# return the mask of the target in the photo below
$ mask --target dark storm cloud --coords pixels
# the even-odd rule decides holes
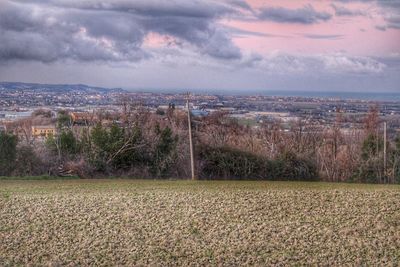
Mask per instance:
[[[46,62],[50,62],[62,59],[72,59],[86,61],[135,61],[152,56],[142,48],[146,35],[153,32],[164,35],[168,35],[185,42],[200,53],[216,58],[228,60],[241,58],[241,50],[232,43],[230,33],[217,23],[218,19],[238,14],[240,10],[248,8],[246,3],[240,0],[220,1],[191,1],[181,0],[175,1],[173,5],[166,1],[158,0],[116,1],[84,0],[57,0],[34,0],[20,1],[0,1],[0,60],[32,60]]]
[[[332,15],[326,12],[321,12],[314,9],[312,5],[308,4],[301,8],[295,9],[291,9],[280,7],[267,7],[260,9],[260,13],[258,15],[259,19],[272,21],[280,23],[291,23],[312,24],[317,23],[331,19]]]

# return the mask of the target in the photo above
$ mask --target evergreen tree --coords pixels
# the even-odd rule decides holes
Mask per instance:
[[[172,130],[168,127],[161,130],[159,126],[160,125],[156,125],[155,131],[158,136],[158,141],[155,147],[153,155],[153,159],[151,165],[151,170],[152,174],[158,177],[165,177],[169,172],[171,168],[175,162],[177,157],[177,153],[176,148],[178,141],[178,137],[173,135]]]
[[[3,176],[10,175],[15,165],[17,150],[17,137],[14,135],[9,134],[4,132],[0,132],[0,176]]]

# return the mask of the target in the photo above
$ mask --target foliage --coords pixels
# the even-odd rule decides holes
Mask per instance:
[[[231,178],[238,179],[259,179],[263,178],[263,159],[253,154],[226,147],[213,148],[211,147],[202,147],[200,150],[200,156],[204,162],[203,162],[201,171],[204,178],[225,179]]]
[[[176,149],[178,140],[178,137],[173,135],[172,130],[168,127],[161,130],[159,125],[157,124],[155,129],[155,133],[158,140],[155,146],[155,148],[152,154],[152,161],[150,170],[153,175],[157,177],[164,177],[169,174],[170,169],[176,161],[177,157],[177,153]]]
[[[117,124],[113,124],[109,129],[103,127],[99,124],[91,131],[91,140],[93,144],[93,152],[91,156],[92,161],[98,170],[105,170],[109,163],[113,169],[129,169],[137,164],[141,164],[144,160],[145,154],[141,153],[142,141],[142,136],[140,128],[134,127],[128,130],[118,126]]]
[[[217,112],[203,118],[196,118],[192,125],[195,150],[195,164],[198,178],[211,179],[305,180],[346,181],[377,183],[400,182],[400,138],[394,140],[389,137],[387,145],[387,169],[383,170],[383,147],[378,110],[373,108],[365,118],[363,132],[352,131],[345,135],[341,131],[339,117],[332,129],[322,129],[301,119],[291,124],[291,130],[285,131],[285,125],[278,121],[264,121],[260,128],[244,126],[226,112]],[[126,106],[120,114],[97,113],[99,120],[97,125],[72,125],[69,111],[59,111],[57,123],[57,133],[46,140],[46,147],[27,137],[17,145],[16,137],[2,137],[5,148],[0,151],[0,164],[2,175],[31,175],[35,174],[76,175],[83,177],[106,176],[127,176],[145,178],[188,178],[190,174],[189,148],[187,114],[175,110],[171,104],[164,117],[161,112],[151,113],[142,109]],[[24,127],[23,132],[29,132],[31,124],[24,120],[24,125],[15,129],[20,130]],[[35,114],[46,115],[45,111],[38,110]]]
[[[200,157],[204,160],[201,171],[204,178],[219,179],[251,179],[274,180],[315,180],[317,176],[316,168],[311,162],[297,158],[294,154],[286,154],[274,160],[268,159],[267,158],[250,153],[227,147],[211,148],[213,147],[201,147]]]
[[[5,132],[0,132],[0,176],[5,175],[10,175],[15,166],[15,162],[17,154],[17,137],[14,135],[9,134]]]
[[[313,160],[297,157],[294,153],[286,152],[277,158],[279,168],[277,172],[282,179],[287,180],[317,180],[318,177],[316,165],[311,161]]]
[[[79,152],[80,148],[78,141],[75,136],[71,130],[62,130],[60,134],[56,136],[50,135],[46,140],[46,144],[50,150],[59,155],[59,157],[63,157],[68,158],[71,156],[75,155]]]
[[[383,139],[379,137],[375,134],[369,133],[365,139],[362,144],[361,151],[361,160],[358,171],[353,178],[356,182],[378,183],[382,181],[384,175],[383,164],[383,154],[381,153],[383,150]]]
[[[361,154],[362,152],[362,157],[364,160],[368,160],[370,158],[379,155],[377,154],[383,150],[383,140],[382,138],[378,138],[375,134],[369,134],[363,142],[362,145],[362,149]]]
[[[43,163],[41,160],[37,155],[32,147],[27,145],[22,145],[17,148],[15,170],[14,168],[13,175],[20,176],[32,176],[39,175],[43,173]]]
[[[60,137],[60,148],[62,152],[63,153],[73,155],[79,152],[79,146],[77,141],[72,131],[68,130],[69,131],[65,131],[61,132]]]
[[[59,129],[68,128],[71,126],[72,121],[71,117],[68,112],[69,111],[63,110],[62,110],[58,112],[57,121],[57,126]]]

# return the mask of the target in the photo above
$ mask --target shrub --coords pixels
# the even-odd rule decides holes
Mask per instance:
[[[317,180],[318,178],[317,169],[316,165],[312,160],[298,157],[294,153],[286,152],[277,158],[278,171],[276,175],[279,175],[280,179],[289,180],[297,180],[301,181],[308,180]]]
[[[0,176],[3,176],[10,175],[15,165],[16,156],[17,152],[17,137],[14,135],[9,134],[4,132],[0,132]]]
[[[89,150],[91,155],[89,155],[90,161],[97,171],[105,171],[108,166],[115,170],[128,170],[137,165],[141,165],[145,159],[146,153],[142,152],[144,147],[142,133],[140,128],[134,127],[129,130],[122,128],[115,124],[109,129],[104,128],[99,124],[91,131],[91,139],[94,146],[92,150]]]
[[[201,147],[199,154],[201,161],[201,177],[208,179],[244,179],[267,180],[317,180],[316,166],[307,160],[297,158],[294,154],[287,154],[275,160],[271,160],[261,156],[227,147]]]
[[[79,147],[78,141],[75,136],[71,130],[62,130],[61,133],[55,136],[51,135],[46,139],[46,144],[49,150],[57,154],[60,158],[61,160],[61,157],[68,158],[72,156],[74,156],[79,153],[80,148]]]
[[[211,147],[201,147],[199,155],[203,163],[201,174],[202,178],[215,179],[227,179],[231,178],[236,179],[263,179],[263,159],[252,154],[235,149],[224,147],[219,147],[215,148]]]
[[[44,165],[40,158],[37,156],[35,152],[31,146],[24,145],[17,148],[15,168],[13,172],[13,175],[20,176],[30,176],[41,175],[45,173],[44,168],[43,170]]]
[[[163,128],[165,129],[160,129],[159,125],[156,125],[155,132],[157,136],[157,142],[152,153],[152,159],[150,165],[150,170],[153,176],[158,177],[165,177],[169,174],[172,167],[177,161],[177,149],[176,151],[178,141],[178,137],[173,135],[172,130],[168,127]]]

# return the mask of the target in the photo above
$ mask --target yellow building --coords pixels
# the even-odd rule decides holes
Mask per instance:
[[[35,137],[48,137],[51,135],[53,135],[53,137],[56,133],[56,127],[53,125],[47,125],[45,126],[32,126],[32,136]]]

